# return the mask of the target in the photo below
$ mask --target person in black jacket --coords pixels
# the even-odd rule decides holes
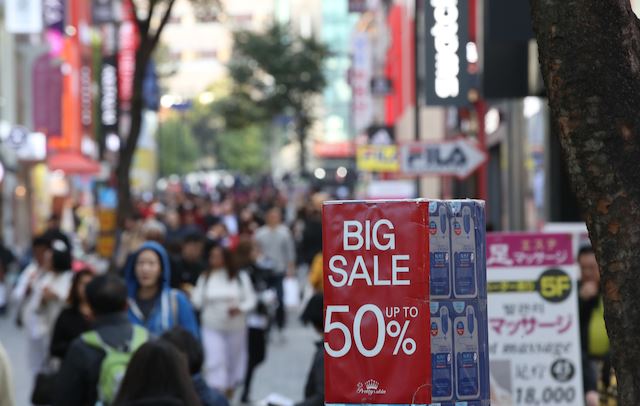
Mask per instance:
[[[133,336],[133,326],[129,321],[126,314],[127,304],[127,289],[123,280],[115,275],[108,274],[95,277],[87,286],[86,291],[87,299],[95,318],[94,328],[102,340],[111,347],[121,349],[129,346]],[[97,386],[102,361],[105,356],[104,352],[86,343],[82,338],[78,337],[71,344],[63,362],[57,379],[54,397],[53,406],[76,406],[95,405],[98,397]]]
[[[67,352],[73,340],[91,328],[92,314],[85,292],[87,284],[93,279],[94,275],[92,271],[86,268],[75,273],[73,279],[68,301],[68,305],[61,313],[56,321],[50,346],[50,355],[54,358],[64,359]]]
[[[266,357],[267,341],[267,336],[271,320],[269,309],[269,293],[271,292],[271,300],[275,306],[275,292],[269,290],[270,270],[259,267],[256,262],[257,256],[257,248],[252,240],[246,240],[239,243],[235,253],[236,257],[236,265],[249,275],[258,299],[257,304],[254,310],[248,314],[247,318],[248,334],[248,363],[241,398],[241,403],[249,403],[249,399],[254,372],[257,367],[264,362]]]
[[[324,352],[323,341],[321,340],[316,343],[317,348],[307,380],[305,387],[305,400],[296,404],[296,406],[323,406],[325,397],[324,384]],[[323,333],[323,295],[317,292],[309,301],[304,311],[300,317],[305,324],[310,322],[319,334]]]
[[[177,257],[172,265],[171,280],[171,288],[179,289],[188,294],[190,294],[197,281],[200,274],[206,270],[207,265],[203,258],[204,244],[205,240],[203,234],[198,232],[189,234],[183,239],[181,249],[181,255]]]

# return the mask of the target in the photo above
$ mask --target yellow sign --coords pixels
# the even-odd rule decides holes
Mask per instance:
[[[356,153],[356,162],[358,170],[369,172],[397,172],[400,170],[400,166],[397,146],[393,145],[366,145],[364,146],[358,146]]]

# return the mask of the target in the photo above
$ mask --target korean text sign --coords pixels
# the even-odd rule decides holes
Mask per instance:
[[[515,405],[583,405],[581,353],[579,334],[579,318],[577,304],[577,268],[574,262],[571,234],[518,233],[514,234],[489,234],[487,240],[489,343],[491,370],[491,404],[496,406]]]
[[[386,202],[329,202],[323,206],[323,228],[325,324],[325,381],[327,403],[428,404],[431,400],[430,338],[428,327],[430,318],[429,297],[429,264],[428,203],[424,201],[390,201]]]

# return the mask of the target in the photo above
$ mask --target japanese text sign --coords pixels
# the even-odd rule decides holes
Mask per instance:
[[[425,404],[431,403],[430,337],[428,327],[430,318],[429,297],[429,258],[428,201],[388,201],[384,202],[327,202],[323,209],[323,227],[325,326],[325,353],[326,403]]]
[[[577,301],[577,268],[573,260],[572,236],[567,234],[519,233],[515,234],[488,234],[487,241],[489,344],[491,371],[491,404],[500,406],[513,405],[582,405],[582,374]]]

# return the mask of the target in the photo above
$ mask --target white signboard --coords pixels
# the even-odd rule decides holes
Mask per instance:
[[[23,34],[40,33],[43,28],[43,4],[42,0],[5,0],[5,24],[7,32],[17,34]]]
[[[418,142],[401,145],[400,150],[401,169],[403,173],[411,175],[438,175],[442,176],[447,175],[456,176],[460,178],[466,178],[476,169],[486,161],[486,156],[473,142],[460,138],[449,141],[437,143],[432,143]]]
[[[573,258],[571,234],[518,233],[514,234],[488,234],[487,239],[487,259],[489,342],[492,406],[539,405],[584,405],[583,394],[577,289],[578,270]]]
[[[357,32],[353,38],[353,57],[351,75],[353,122],[356,133],[362,133],[371,125],[373,118],[373,103],[370,86],[370,82],[372,78],[372,68],[371,43],[367,33]]]

